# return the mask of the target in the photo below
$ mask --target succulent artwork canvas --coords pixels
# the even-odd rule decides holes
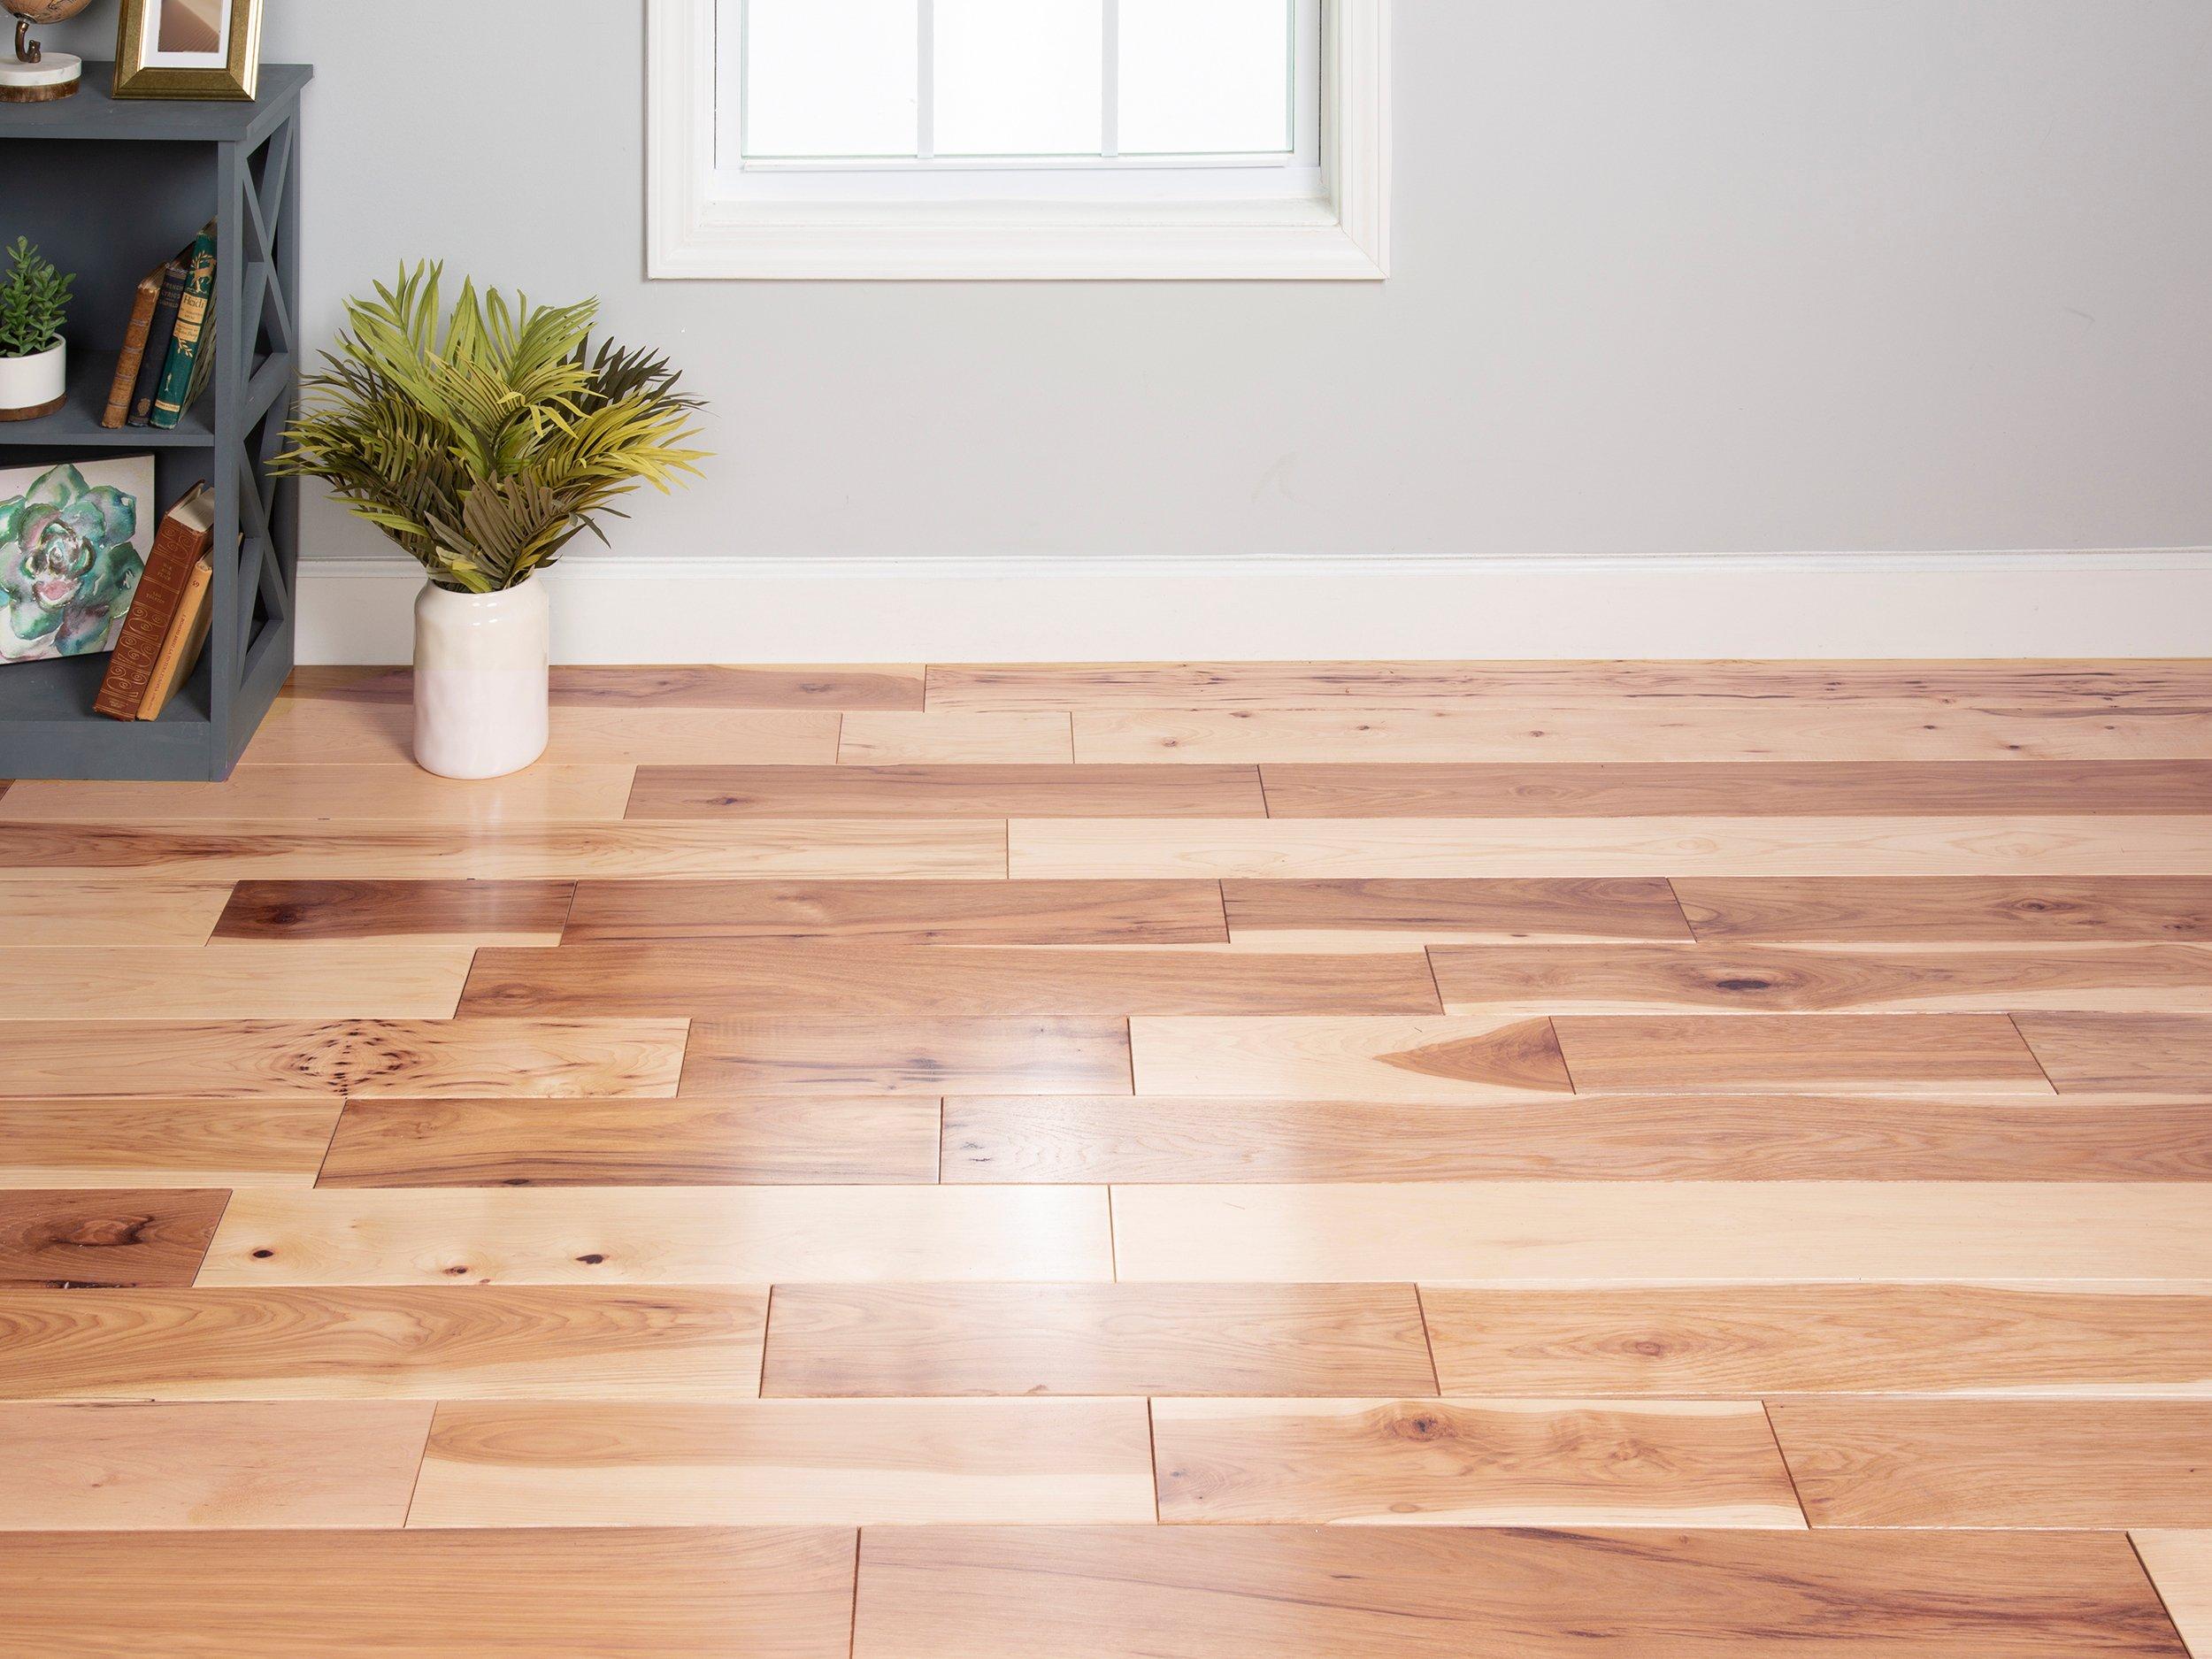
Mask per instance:
[[[0,471],[0,664],[104,652],[112,649],[143,571],[158,515],[154,510],[154,458],[145,456]]]

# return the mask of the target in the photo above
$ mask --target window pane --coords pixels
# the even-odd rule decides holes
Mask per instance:
[[[746,77],[746,152],[758,157],[914,156],[918,149],[918,0],[749,0]]]
[[[935,148],[937,155],[1099,155],[1102,147],[1103,16],[1102,0],[935,0]]]
[[[1120,0],[1121,35],[1119,139],[1125,154],[1230,153],[1273,152],[1292,149],[1290,36],[1294,0]]]

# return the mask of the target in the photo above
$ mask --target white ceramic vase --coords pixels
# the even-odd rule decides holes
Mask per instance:
[[[503,775],[526,767],[544,751],[549,737],[549,608],[541,581],[532,580],[502,592],[477,595],[426,584],[415,602],[414,693],[414,755],[425,770],[453,779],[480,779]]]
[[[0,419],[34,418],[59,407],[66,394],[66,343],[59,342],[42,352],[26,357],[0,357]]]

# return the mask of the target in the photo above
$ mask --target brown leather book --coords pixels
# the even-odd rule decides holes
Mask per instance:
[[[136,720],[165,642],[190,582],[194,567],[211,546],[215,501],[207,485],[202,482],[171,509],[161,523],[93,707],[98,712],[121,720]]]
[[[142,720],[155,720],[180,685],[191,673],[204,646],[211,622],[212,563],[211,556],[204,554],[194,566],[175,617],[162,646],[136,718]]]
[[[142,278],[136,288],[133,307],[108,398],[100,423],[104,427],[116,430],[125,426],[131,410],[134,391],[146,351],[155,311],[158,303],[167,268],[167,261]]]

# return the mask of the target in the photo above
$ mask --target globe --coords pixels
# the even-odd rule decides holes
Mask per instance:
[[[58,52],[50,58],[27,36],[30,27],[63,22],[85,10],[90,0],[0,0],[0,4],[17,19],[12,52],[0,45],[0,102],[35,102],[68,96],[76,92],[81,76],[81,61],[72,54]]]
[[[62,22],[80,13],[90,4],[90,0],[0,0],[0,5],[12,14],[29,24],[43,26]]]

